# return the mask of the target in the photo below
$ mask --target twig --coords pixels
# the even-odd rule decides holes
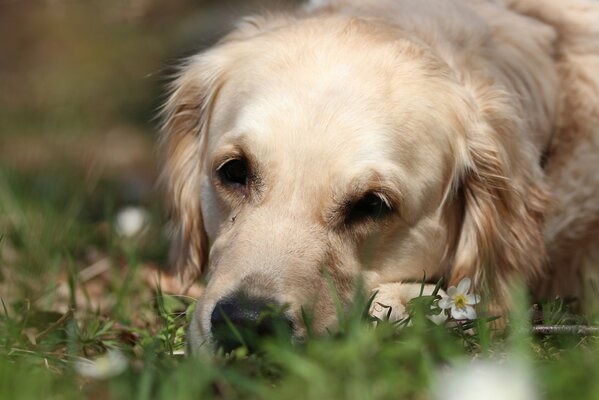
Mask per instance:
[[[58,320],[53,323],[44,330],[37,335],[36,335],[35,339],[36,343],[45,336],[54,330],[61,325],[69,318],[73,315],[74,311],[73,309],[69,309],[66,313],[61,316]]]
[[[599,327],[594,326],[578,325],[537,325],[532,327],[532,333],[538,335],[571,335],[590,336],[599,335]]]
[[[109,270],[110,270],[111,266],[110,260],[108,257],[104,257],[91,265],[87,267],[79,272],[79,278],[81,282],[85,282],[96,277],[96,276],[100,275]]]

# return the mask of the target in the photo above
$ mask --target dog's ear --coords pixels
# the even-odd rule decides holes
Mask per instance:
[[[543,217],[549,201],[548,194],[544,185],[537,151],[524,138],[523,122],[517,119],[515,110],[502,93],[495,90],[490,86],[483,85],[472,89],[480,119],[467,131],[465,143],[465,161],[459,183],[463,206],[461,231],[457,244],[450,281],[454,285],[466,276],[473,277],[478,290],[489,294],[494,307],[505,310],[510,301],[509,296],[510,286],[513,278],[528,281],[541,275],[546,256],[542,231]]]
[[[211,64],[205,54],[188,59],[183,65],[170,85],[169,96],[161,111],[162,123],[161,144],[163,159],[161,180],[166,188],[168,205],[172,214],[175,232],[171,248],[171,261],[184,280],[189,282],[201,272],[207,257],[207,240],[200,207],[200,195],[199,180],[203,161],[202,154],[205,147],[207,123],[210,106],[217,91],[219,75],[216,67]]]
[[[168,97],[161,111],[162,124],[161,145],[163,158],[161,179],[165,187],[174,225],[174,237],[171,248],[171,262],[186,283],[190,283],[203,271],[207,262],[208,250],[208,241],[204,226],[200,202],[200,175],[206,163],[207,133],[212,107],[228,73],[244,55],[248,55],[248,46],[244,46],[247,39],[271,29],[275,28],[284,22],[284,18],[273,15],[265,17],[254,17],[243,19],[233,31],[212,48],[183,62],[169,86]]]

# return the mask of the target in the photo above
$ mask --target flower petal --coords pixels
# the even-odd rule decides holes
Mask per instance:
[[[471,281],[470,278],[466,277],[459,282],[459,283],[457,287],[457,292],[463,294],[467,294],[469,290],[471,285]]]
[[[467,315],[466,308],[458,308],[454,305],[451,309],[451,315],[454,319],[459,320],[466,319],[467,317]]]
[[[439,300],[438,304],[440,308],[445,309],[451,308],[453,304],[454,306],[454,303],[452,299],[448,297],[443,297],[443,298]]]
[[[449,297],[453,298],[457,292],[457,290],[455,286],[452,286],[447,289],[447,293]]]
[[[479,303],[480,301],[480,296],[476,294],[469,294],[467,295],[466,296],[466,301],[468,305],[474,305]]]
[[[466,307],[465,308],[465,312],[466,318],[470,320],[474,320],[477,318],[477,314],[475,309],[473,307],[469,306],[468,306]]]

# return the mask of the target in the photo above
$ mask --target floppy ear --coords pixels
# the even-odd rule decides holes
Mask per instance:
[[[164,184],[167,194],[167,200],[174,224],[174,239],[171,246],[171,261],[184,280],[190,283],[202,272],[207,259],[208,245],[200,205],[200,176],[204,162],[210,110],[222,81],[223,63],[213,53],[209,52],[188,59],[181,67],[176,77],[170,85],[169,96],[161,111],[162,121],[161,145],[163,157],[163,166],[161,180]]]
[[[234,31],[225,37],[210,50],[187,59],[180,68],[169,87],[168,98],[161,111],[162,123],[161,145],[163,157],[163,166],[161,179],[166,189],[168,202],[174,224],[174,237],[171,247],[171,262],[184,280],[190,284],[204,269],[207,262],[208,250],[208,242],[203,221],[200,203],[200,176],[205,163],[207,140],[207,132],[212,107],[228,71],[232,69],[241,55],[247,53],[247,46],[243,46],[244,41],[267,30],[275,28],[287,20],[283,17],[273,15],[266,17],[249,17],[242,20]]]
[[[473,277],[478,290],[488,294],[493,306],[505,311],[510,302],[509,295],[510,284],[513,279],[529,281],[542,273],[546,257],[542,232],[543,216],[548,204],[548,193],[544,186],[537,150],[526,141],[523,123],[516,118],[517,113],[504,94],[488,85],[472,89],[482,118],[466,133],[466,163],[461,177],[460,188],[463,201],[463,220],[449,283],[454,285],[467,275]]]

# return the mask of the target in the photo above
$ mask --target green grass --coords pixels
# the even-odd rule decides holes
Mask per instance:
[[[502,364],[511,359],[523,360],[535,380],[536,389],[543,399],[562,399],[569,397],[583,399],[599,399],[599,342],[593,337],[563,336],[536,337],[530,336],[528,309],[523,295],[514,310],[508,331],[504,335],[494,334],[483,318],[467,326],[436,326],[424,317],[435,297],[422,297],[410,303],[411,323],[400,329],[388,323],[379,323],[376,329],[364,314],[368,301],[362,295],[357,298],[353,308],[343,316],[340,329],[322,337],[310,337],[301,343],[293,344],[283,336],[263,343],[261,355],[250,355],[242,348],[228,355],[207,354],[191,360],[180,355],[185,343],[186,310],[193,308],[193,299],[168,294],[142,278],[149,265],[166,263],[167,244],[160,204],[150,208],[151,225],[141,238],[127,240],[119,238],[114,231],[114,214],[124,201],[117,187],[110,182],[99,182],[91,187],[80,184],[80,177],[62,172],[33,177],[4,171],[0,176],[0,296],[2,300],[0,316],[0,398],[31,399],[111,398],[118,399],[421,399],[432,398],[438,375],[450,366],[476,359],[490,359]],[[119,349],[128,363],[122,374],[105,379],[91,379],[80,375],[75,367],[82,358],[95,359],[109,349]],[[110,261],[111,268],[98,293],[83,274],[88,265],[98,258]],[[555,301],[546,306],[547,318],[556,323],[580,323],[580,318],[567,313],[567,303]],[[111,300],[103,304],[97,304],[98,298]]]

